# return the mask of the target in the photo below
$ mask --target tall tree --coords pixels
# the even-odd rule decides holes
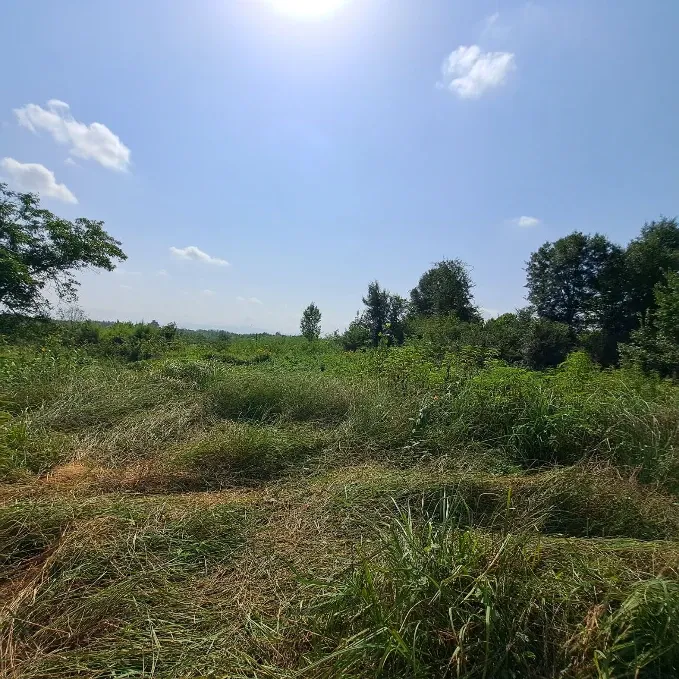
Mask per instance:
[[[473,286],[467,265],[458,259],[440,261],[421,276],[417,286],[410,293],[412,309],[416,314],[426,316],[455,314],[461,321],[480,321],[480,316],[473,302],[472,290]]]
[[[657,306],[656,293],[656,286],[665,282],[668,272],[679,272],[679,225],[676,219],[661,218],[657,221],[653,221],[644,225],[639,236],[627,246],[626,257],[630,312],[637,326],[640,318],[649,310],[653,310]]]
[[[321,313],[318,307],[312,302],[303,312],[300,324],[301,333],[310,342],[319,338],[321,330]]]
[[[391,294],[388,301],[389,305],[387,316],[388,334],[390,343],[403,344],[405,336],[405,320],[407,309],[407,300],[397,294]]]
[[[631,333],[630,343],[622,347],[621,353],[629,361],[637,364],[647,370],[656,371],[663,375],[679,376],[679,273],[668,272],[666,280],[656,285],[654,293],[654,310],[647,312],[643,325]]]
[[[370,330],[371,342],[373,346],[377,346],[384,332],[386,324],[388,320],[390,309],[390,294],[386,289],[382,289],[378,281],[374,281],[369,284],[367,295],[362,300],[366,307],[364,314],[365,322]]]
[[[579,331],[589,328],[601,326],[604,312],[610,310],[614,298],[624,286],[620,278],[622,271],[620,264],[623,251],[601,234],[587,235],[580,232],[575,232],[552,243],[546,243],[533,253],[527,265],[527,278],[528,298],[541,318],[567,324],[572,330]],[[624,298],[615,303],[624,304]]]
[[[28,193],[19,193],[8,190],[5,184],[0,183],[0,306],[11,312],[30,313],[46,309],[49,305],[43,294],[46,287],[51,286],[60,298],[67,301],[75,301],[78,283],[74,272],[91,267],[111,270],[115,267],[114,260],[125,260],[126,256],[120,248],[120,243],[112,238],[103,228],[103,222],[80,218],[72,222],[58,217],[47,210],[40,208],[38,195]]]

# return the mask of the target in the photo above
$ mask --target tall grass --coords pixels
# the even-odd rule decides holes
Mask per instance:
[[[303,675],[342,677],[523,677],[570,676],[575,670],[571,645],[592,608],[598,610],[601,628],[596,643],[586,643],[576,676],[672,676],[664,672],[676,671],[679,618],[675,580],[659,579],[637,584],[620,578],[612,580],[610,566],[598,560],[561,560],[530,533],[484,533],[458,525],[459,510],[442,507],[435,518],[418,519],[409,509],[381,529],[377,543],[361,547],[355,564],[332,580],[308,583],[303,623],[314,642]]]

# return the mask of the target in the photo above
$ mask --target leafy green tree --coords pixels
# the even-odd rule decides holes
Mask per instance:
[[[408,305],[407,300],[397,294],[391,294],[389,297],[389,305],[387,317],[387,334],[390,344],[403,344],[405,337],[405,322]]]
[[[534,318],[528,324],[522,342],[522,361],[525,366],[534,370],[542,370],[548,368],[555,367],[563,362],[575,347],[575,340],[572,331],[566,324],[546,319]]]
[[[378,281],[374,281],[369,284],[367,295],[362,300],[366,308],[364,315],[364,320],[370,332],[371,344],[377,347],[382,336],[389,318],[391,304],[390,303],[390,293],[385,289],[381,288]]]
[[[303,312],[300,324],[301,333],[305,338],[311,342],[319,338],[321,330],[321,313],[318,307],[312,302]]]
[[[528,299],[534,307],[539,317],[565,324],[577,332],[593,327],[601,327],[605,314],[614,307],[624,308],[625,299],[621,292],[624,288],[622,260],[623,251],[601,234],[587,235],[580,232],[575,232],[552,243],[546,243],[532,254],[527,265],[527,277]],[[614,300],[619,294],[621,299]]]
[[[80,218],[72,222],[58,217],[46,209],[40,208],[38,195],[28,193],[19,193],[8,190],[6,185],[0,183],[0,306],[11,312],[33,313],[46,309],[49,305],[42,292],[50,285],[61,299],[72,302],[75,298],[78,284],[74,272],[91,267],[111,270],[115,267],[114,260],[125,260],[126,256],[120,248],[120,243],[112,238],[103,228],[103,222]]]
[[[459,259],[440,261],[421,276],[417,286],[410,293],[412,309],[415,314],[426,316],[455,314],[461,321],[480,321],[478,310],[473,303],[473,296],[471,291],[473,286],[469,272],[469,267]]]
[[[676,219],[661,218],[657,221],[653,221],[644,225],[638,238],[634,239],[626,248],[627,286],[629,293],[629,309],[633,322],[632,327],[636,327],[641,319],[649,310],[653,311],[657,305],[656,286],[664,283],[668,272],[679,272],[679,225]]]
[[[647,371],[654,371],[666,376],[678,377],[679,373],[679,273],[669,271],[665,282],[656,285],[654,296],[654,310],[648,312],[644,324],[639,328],[632,332],[630,342],[622,347],[622,355],[626,362],[638,365]]]
[[[340,340],[343,348],[348,351],[355,351],[368,347],[371,343],[371,332],[364,318],[357,314],[356,318],[350,323],[347,329],[341,336]]]

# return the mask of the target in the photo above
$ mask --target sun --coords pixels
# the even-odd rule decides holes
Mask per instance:
[[[269,3],[278,11],[296,18],[305,19],[321,18],[329,15],[340,9],[342,5],[346,4],[347,0],[269,0]]]

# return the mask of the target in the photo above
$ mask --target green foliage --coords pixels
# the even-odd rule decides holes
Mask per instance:
[[[622,257],[622,250],[599,234],[591,235],[575,232],[552,243],[546,243],[533,253],[527,265],[527,279],[528,297],[540,317],[565,324],[575,331],[580,331],[600,321],[600,311],[611,303],[606,294],[619,290],[620,280],[614,280],[613,273]]]
[[[72,222],[58,217],[39,206],[39,199],[35,194],[10,192],[4,184],[0,183],[0,304],[11,312],[36,312],[49,306],[42,293],[46,285],[51,285],[59,297],[69,300],[74,300],[78,283],[73,272],[89,267],[113,270],[115,260],[125,260],[126,256],[120,248],[120,243],[107,234],[103,227],[103,222],[80,218]]]
[[[648,311],[654,311],[657,301],[655,293],[656,286],[664,284],[667,272],[679,273],[679,225],[676,219],[661,218],[657,221],[653,221],[644,225],[639,236],[628,245],[626,253],[627,269],[627,277],[626,286],[629,290],[630,313],[637,319],[644,316]]]
[[[640,366],[643,370],[656,372],[664,376],[671,376],[676,378],[679,373],[679,273],[669,272],[665,284],[657,284],[655,292],[655,311],[648,314],[646,324],[632,333],[630,343],[622,347],[622,353],[626,362]]]
[[[427,316],[455,315],[459,320],[467,322],[479,320],[478,310],[473,303],[472,289],[473,285],[469,272],[469,267],[459,259],[440,261],[422,275],[417,286],[410,293],[412,307],[415,314]]]
[[[357,316],[349,325],[347,329],[341,336],[340,340],[344,349],[348,351],[355,351],[366,348],[371,345],[371,331],[364,320]]]
[[[421,517],[410,507],[380,529],[376,545],[359,548],[358,559],[334,579],[309,583],[304,606],[308,613],[301,623],[314,639],[312,667],[325,677],[430,677],[434,676],[501,677],[591,676],[603,679],[620,676],[671,676],[677,669],[679,607],[676,581],[655,578],[634,584],[607,579],[611,564],[580,559],[566,547],[560,551],[526,533],[490,534],[458,526],[458,501],[453,493],[433,512]],[[580,626],[593,607],[599,617],[578,636]],[[574,646],[583,655],[574,661]],[[505,514],[512,500],[508,494]]]
[[[222,418],[267,421],[279,418],[294,422],[320,422],[335,423],[344,419],[349,412],[351,401],[351,391],[343,384],[328,377],[299,374],[273,374],[269,375],[232,372],[225,375],[211,386],[208,392],[208,399],[216,415]]]
[[[319,338],[321,330],[321,313],[318,307],[312,302],[303,312],[300,324],[301,334],[309,341],[313,341]]]

